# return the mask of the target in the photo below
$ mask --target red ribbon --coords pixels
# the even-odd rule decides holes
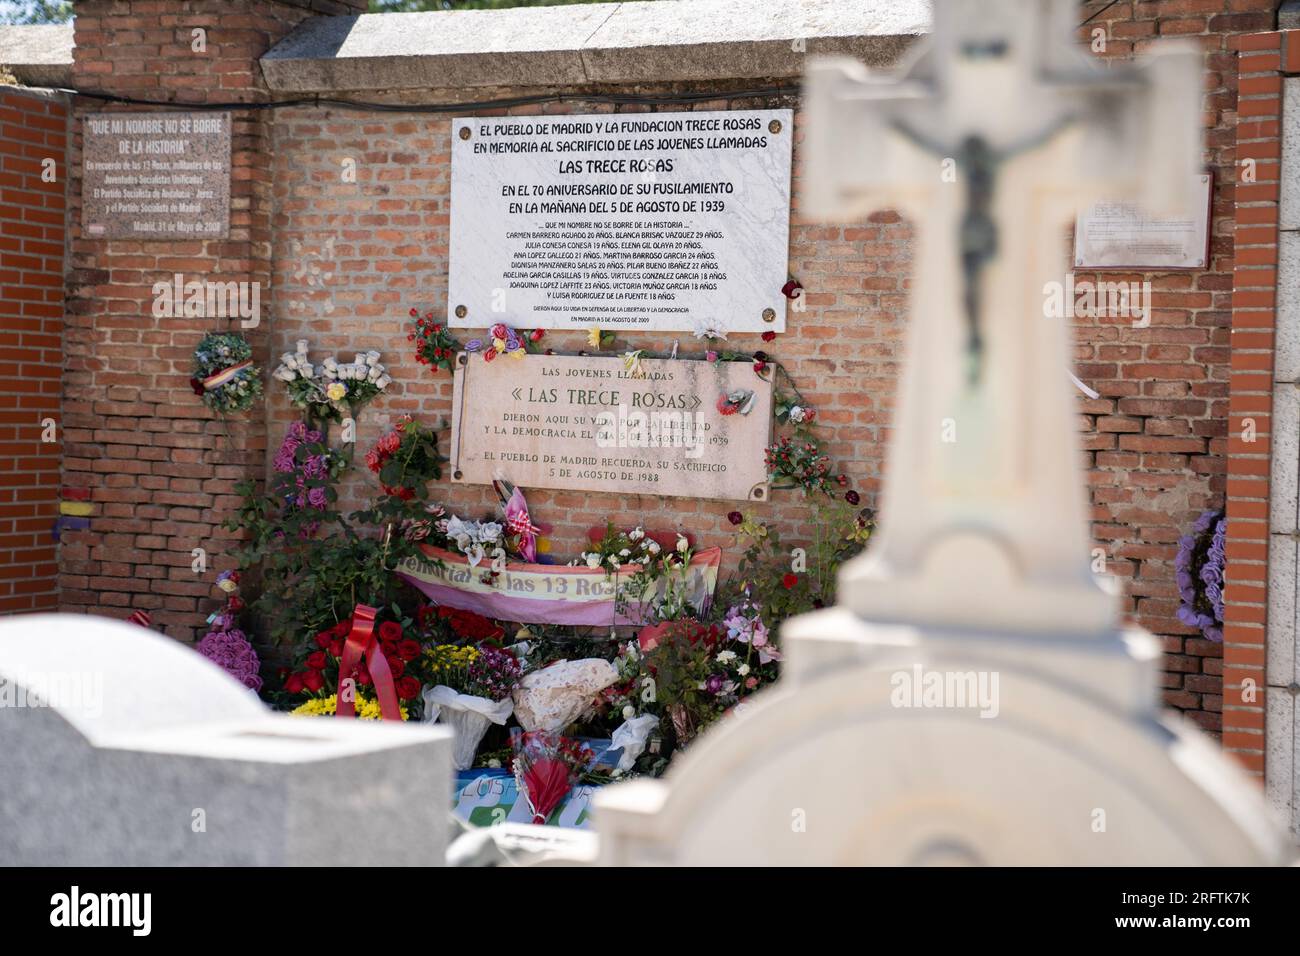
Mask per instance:
[[[354,717],[357,683],[354,675],[363,659],[367,663],[384,720],[401,720],[401,712],[391,671],[374,632],[376,608],[358,603],[354,610],[351,630],[346,640],[340,664],[340,683],[336,706],[336,717]],[[343,683],[352,680],[352,693],[346,700]]]

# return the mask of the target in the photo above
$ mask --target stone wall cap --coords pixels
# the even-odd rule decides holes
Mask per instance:
[[[262,71],[272,92],[291,93],[669,82],[795,77],[803,73],[806,54],[853,55],[876,67],[893,64],[912,41],[929,30],[930,0],[871,0],[854,4],[836,0],[694,0],[643,1],[519,8],[320,17],[305,21],[261,58]]]
[[[63,24],[33,25],[0,25],[0,64],[24,84],[48,87],[66,87],[70,85],[73,59],[73,26],[71,22]]]

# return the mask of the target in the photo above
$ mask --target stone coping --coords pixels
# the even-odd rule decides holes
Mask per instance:
[[[279,93],[315,93],[393,90],[433,90],[472,87],[547,87],[797,77],[803,74],[806,54],[852,55],[875,67],[891,66],[915,39],[929,30],[930,0],[645,0],[633,2],[485,10],[319,17],[304,22],[263,56],[260,63],[269,89]]]
[[[49,25],[0,25],[0,64],[12,73],[16,79],[27,85],[43,87],[66,87],[71,84],[73,28],[72,23]]]

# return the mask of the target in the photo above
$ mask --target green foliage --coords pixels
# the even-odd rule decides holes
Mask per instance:
[[[69,22],[73,15],[73,6],[69,0],[16,0],[13,2],[0,4],[0,24],[25,25],[56,24]]]

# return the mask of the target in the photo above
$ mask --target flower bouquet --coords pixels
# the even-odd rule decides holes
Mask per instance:
[[[543,824],[568,793],[572,787],[592,763],[592,751],[577,741],[546,731],[525,732],[515,729],[511,737],[513,753],[512,768],[519,792],[526,800],[533,815],[532,824]]]
[[[263,392],[259,369],[252,363],[252,346],[238,333],[213,333],[204,336],[195,350],[193,372],[190,385],[206,406],[221,414],[238,413],[250,408]]]
[[[512,653],[488,646],[474,648],[443,645],[426,650],[425,659],[428,674],[439,683],[423,690],[422,695],[425,706],[424,721],[440,720],[454,729],[453,765],[458,770],[468,769],[472,765],[480,742],[492,723],[503,725],[513,712],[511,693],[519,679],[521,665]]]
[[[353,363],[341,364],[334,357],[327,358],[320,366],[313,365],[308,357],[308,344],[306,339],[297,341],[295,352],[282,354],[280,365],[272,373],[274,378],[285,382],[292,404],[305,410],[312,419],[341,422],[348,412],[353,414],[391,384],[392,380],[380,360],[380,353],[372,350],[364,354],[356,353]]]
[[[433,369],[444,368],[451,372],[455,355],[460,348],[460,344],[443,324],[433,321],[433,312],[427,312],[422,316],[414,307],[409,313],[414,321],[414,326],[407,340],[416,343],[416,355],[418,363],[431,366]]]
[[[393,429],[386,433],[366,455],[368,469],[378,475],[385,494],[407,500],[426,497],[426,484],[441,477],[440,459],[438,454],[436,434],[413,420],[410,416],[404,416]]]
[[[335,694],[340,684],[339,670],[345,644],[353,623],[350,617],[316,634],[314,644],[304,647],[298,668],[287,676],[283,689],[291,695],[304,694],[323,700]],[[420,696],[421,681],[406,671],[420,655],[420,643],[407,636],[402,625],[394,621],[386,621],[379,624],[376,633],[380,648],[392,676],[397,697],[402,701],[414,700]],[[367,663],[363,659],[352,676],[358,686],[358,706],[364,701],[359,692],[374,685]],[[300,712],[324,713],[317,710],[305,711],[299,708]]]

